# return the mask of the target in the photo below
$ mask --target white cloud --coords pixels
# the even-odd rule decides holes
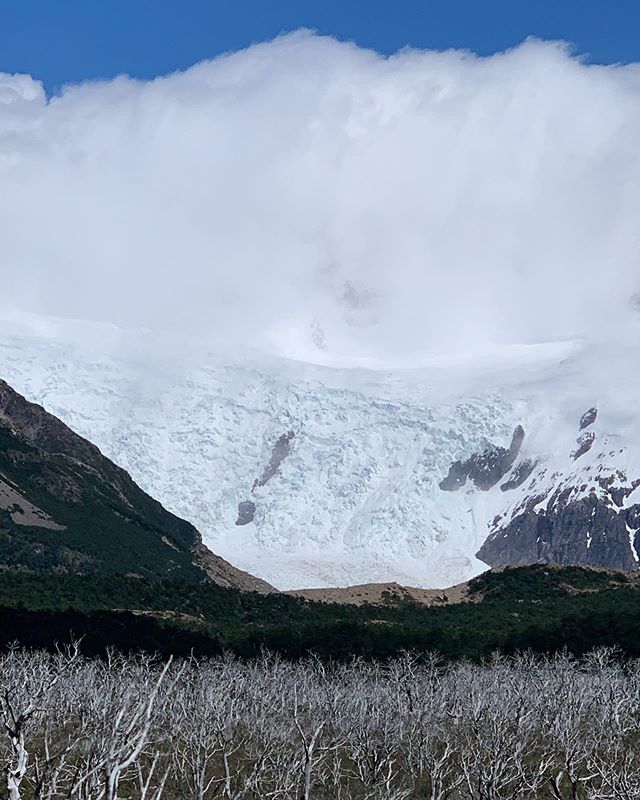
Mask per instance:
[[[0,75],[0,269],[4,305],[46,313],[201,333],[216,341],[241,342],[264,337],[316,336],[319,325],[328,349],[372,355],[472,349],[488,341],[521,342],[608,334],[629,312],[629,297],[640,289],[640,67],[588,67],[572,57],[561,44],[530,41],[511,51],[482,60],[466,53],[404,51],[390,58],[302,31],[147,83],[126,78],[68,88],[48,102],[39,83],[28,77]]]

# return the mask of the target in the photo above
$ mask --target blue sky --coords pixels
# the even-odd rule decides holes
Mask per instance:
[[[485,54],[511,47],[530,35],[571,41],[578,52],[599,63],[640,61],[640,0],[0,0],[0,72],[27,72],[44,81],[50,93],[63,84],[124,73],[144,79],[186,67],[202,59],[276,36],[280,32],[306,26],[389,54],[406,45],[439,49],[461,47]]]

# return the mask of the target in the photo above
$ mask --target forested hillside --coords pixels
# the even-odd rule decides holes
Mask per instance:
[[[266,583],[235,568],[203,546],[201,536],[193,525],[169,512],[135,483],[127,472],[106,458],[95,445],[80,436],[40,406],[28,401],[0,379],[0,565],[17,570],[83,574],[127,574],[152,578],[167,578],[185,582],[215,582],[225,586],[262,591],[271,590]]]
[[[82,649],[89,654],[102,654],[110,645],[124,651],[211,655],[227,650],[247,658],[266,648],[294,660],[312,652],[325,659],[349,659],[355,656],[384,659],[406,650],[418,653],[437,652],[447,659],[469,658],[479,660],[497,651],[508,653],[529,649],[543,653],[565,649],[580,655],[599,645],[615,646],[629,656],[640,656],[640,589],[636,577],[622,572],[595,571],[587,568],[534,566],[487,573],[468,584],[467,601],[433,608],[413,602],[393,602],[379,607],[315,603],[279,594],[247,593],[211,585],[186,584],[126,577],[36,575],[10,572],[0,573],[0,643],[5,646],[14,640],[28,646],[49,647],[82,636]]]

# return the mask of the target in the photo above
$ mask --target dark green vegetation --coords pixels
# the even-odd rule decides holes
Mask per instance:
[[[520,650],[551,652],[565,648],[578,655],[600,646],[617,646],[627,655],[640,657],[640,588],[635,576],[576,567],[530,566],[484,574],[470,583],[469,602],[431,608],[411,602],[380,607],[313,603],[280,594],[245,593],[212,585],[184,584],[118,576],[33,575],[10,572],[0,573],[0,645],[16,640],[28,646],[50,646],[83,635],[83,649],[90,654],[100,653],[111,644],[123,650],[144,650],[165,653],[211,655],[226,649],[248,658],[266,648],[296,659],[312,651],[323,658],[348,659],[354,655],[385,659],[406,650],[420,652],[437,651],[448,658],[482,659],[497,651],[511,653]]]
[[[202,580],[205,576],[193,563],[192,549],[197,542],[197,531],[189,524],[170,514],[125,477],[125,473],[105,459],[100,472],[63,454],[44,453],[19,437],[8,428],[0,426],[0,471],[5,482],[30,504],[47,515],[41,519],[33,512],[33,525],[16,509],[27,505],[19,500],[0,512],[0,563],[17,569],[87,572],[135,573],[147,576],[178,576],[184,580]]]
[[[97,448],[40,407],[27,401],[4,382],[0,380],[0,564],[16,570],[84,574],[127,574],[151,578],[164,578],[194,583],[212,580],[227,585],[265,590],[266,584],[234,568],[202,546],[200,534],[191,524],[173,515],[138,487],[127,473],[104,456]]]

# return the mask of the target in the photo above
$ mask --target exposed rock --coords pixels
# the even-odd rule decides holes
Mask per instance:
[[[65,526],[59,525],[47,514],[39,508],[27,500],[18,492],[4,481],[0,480],[0,509],[9,512],[11,519],[14,523],[28,527],[38,527],[50,530],[64,530]]]
[[[454,491],[465,486],[469,472],[468,462],[462,462],[458,460],[452,463],[449,469],[449,473],[447,475],[439,484],[440,489],[444,491]]]
[[[498,523],[477,554],[479,559],[492,566],[517,565],[540,563],[577,564],[628,570],[638,570],[636,554],[639,544],[640,510],[637,505],[625,510],[614,507],[606,498],[598,497],[595,492],[576,500],[569,499],[575,490],[569,488],[557,493],[550,498],[545,508],[538,509],[540,498],[531,498],[524,510],[505,525]]]
[[[238,516],[236,522],[236,526],[243,526],[254,521],[256,509],[256,504],[252,501],[243,501],[238,504]]]
[[[612,475],[605,477],[600,477],[598,480],[599,487],[607,492],[606,500],[612,502],[617,508],[622,508],[626,500],[640,485],[640,479],[636,479],[625,485],[615,485],[616,480],[622,482],[628,481],[625,473],[621,471],[617,471],[616,475]]]
[[[598,413],[597,407],[592,407],[584,413],[580,420],[579,429],[582,430],[588,427],[594,423],[597,417]]]
[[[517,425],[512,436],[512,440],[509,448],[509,452],[515,457],[519,452],[525,437],[525,433],[524,429],[521,425]]]
[[[254,481],[252,491],[259,487],[264,486],[275,474],[282,463],[289,454],[291,442],[294,436],[294,431],[290,431],[281,435],[273,446],[271,457],[269,463],[264,470],[261,476]]]
[[[574,462],[589,451],[592,447],[596,438],[596,434],[592,432],[585,432],[578,437],[576,441],[578,448],[570,454]]]
[[[500,487],[502,491],[506,491],[513,490],[520,487],[532,474],[537,464],[536,460],[530,459],[524,459],[514,467],[511,477],[504,483]]]
[[[475,454],[463,462],[457,461],[452,464],[447,475],[439,484],[440,488],[445,491],[454,491],[465,486],[468,479],[472,480],[477,488],[486,491],[496,485],[512,468],[518,455],[525,436],[524,430],[520,424],[515,429],[508,449],[496,446],[488,449],[480,454]]]
[[[223,587],[239,589],[243,591],[253,591],[263,594],[272,593],[278,591],[267,582],[235,567],[219,556],[213,553],[205,545],[198,545],[195,549],[195,563],[204,570],[210,580]]]
[[[260,477],[255,480],[251,488],[252,493],[258,488],[264,486],[276,473],[283,462],[290,452],[291,441],[294,436],[294,431],[290,431],[281,435],[273,446],[270,460]],[[254,521],[256,509],[256,503],[251,500],[243,501],[238,504],[238,515],[235,525],[240,526],[248,524]]]

